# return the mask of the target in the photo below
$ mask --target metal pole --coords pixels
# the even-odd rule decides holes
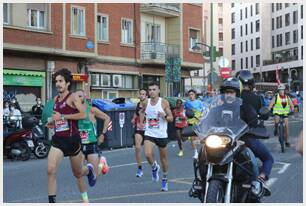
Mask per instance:
[[[288,68],[288,88],[290,93],[290,86],[292,79],[291,81],[291,76],[290,65]],[[289,80],[290,80],[290,81],[289,82]]]
[[[213,80],[212,82],[213,72],[213,3],[210,4],[211,9],[210,22],[210,33],[211,31],[210,36],[210,65],[211,77],[209,81],[209,83],[211,86],[211,88],[213,88],[212,84]]]

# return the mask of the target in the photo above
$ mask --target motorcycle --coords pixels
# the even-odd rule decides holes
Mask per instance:
[[[39,124],[39,120],[34,117],[29,116],[22,118],[22,124],[23,128],[15,130],[7,129],[4,133],[4,154],[8,159],[25,161],[30,159],[32,152],[39,159],[47,157],[50,147],[50,143],[44,139],[44,135],[41,129],[38,124]],[[15,118],[10,118],[10,122],[14,124]],[[20,118],[17,120],[20,121]]]
[[[42,123],[39,120],[39,124],[34,126],[31,131],[33,136],[34,146],[33,152],[35,156],[39,159],[42,159],[47,157],[51,146],[50,142],[46,139],[45,138],[44,133],[41,128]]]
[[[183,129],[183,136],[192,136],[196,135],[199,139],[202,146],[199,153],[198,159],[194,159],[193,165],[195,178],[193,182],[192,187],[189,192],[190,197],[199,198],[201,202],[214,203],[249,202],[257,202],[261,200],[256,195],[260,194],[264,196],[270,195],[268,191],[264,188],[262,183],[254,180],[258,175],[258,168],[255,156],[250,149],[246,147],[243,138],[247,136],[254,138],[270,138],[265,127],[251,128],[240,118],[240,107],[242,104],[242,99],[236,97],[230,104],[226,103],[225,95],[219,95],[212,100],[210,107],[202,116],[198,124],[194,126]],[[265,115],[266,110],[261,110],[262,115]]]
[[[3,142],[4,148],[4,155],[9,159],[26,161],[30,159],[32,150],[34,149],[34,144],[33,142],[31,130],[26,129],[24,128],[14,129],[7,127],[4,131],[3,136],[4,144]],[[21,121],[20,118],[13,117],[9,119],[10,123],[6,123],[6,125],[11,124],[15,125],[17,121]]]

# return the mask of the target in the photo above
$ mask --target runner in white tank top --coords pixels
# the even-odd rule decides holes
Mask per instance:
[[[160,90],[159,85],[154,82],[149,85],[149,95],[150,97],[147,101],[143,102],[142,110],[139,112],[140,116],[140,122],[142,123],[146,114],[146,120],[144,140],[144,145],[145,155],[149,163],[152,167],[152,180],[156,182],[159,180],[159,171],[160,167],[157,163],[154,158],[154,145],[158,146],[160,155],[160,160],[162,168],[163,174],[161,191],[168,191],[168,184],[167,180],[168,168],[167,147],[168,139],[167,130],[167,126],[168,122],[172,122],[173,118],[169,103],[168,101],[164,99],[159,97]]]
[[[146,119],[146,124],[145,135],[148,136],[158,138],[166,138],[168,137],[167,132],[167,124],[168,124],[167,120],[162,117],[161,117],[160,113],[165,113],[165,111],[163,110],[161,102],[162,102],[162,98],[159,98],[157,103],[156,105],[152,105],[151,103],[151,99],[148,99],[148,103],[145,111]]]

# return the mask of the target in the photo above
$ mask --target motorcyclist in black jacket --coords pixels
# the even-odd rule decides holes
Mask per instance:
[[[263,165],[260,170],[260,174],[259,174],[258,178],[264,182],[268,180],[271,172],[274,161],[274,160],[270,152],[267,147],[263,144],[262,144],[260,140],[253,138],[247,138],[245,141],[247,146],[252,150],[256,157],[257,157],[262,161]],[[243,100],[244,104],[246,104],[251,105],[256,111],[258,115],[260,110],[262,106],[261,104],[260,97],[258,96],[252,91],[254,87],[254,78],[252,74],[249,70],[241,70],[241,71],[236,74],[236,75],[239,79],[242,84],[243,89],[241,93],[241,97]]]

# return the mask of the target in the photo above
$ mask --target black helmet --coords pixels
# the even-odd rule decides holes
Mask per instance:
[[[236,96],[240,97],[240,82],[237,78],[233,77],[232,77],[225,79],[223,82],[222,86],[220,88],[220,93],[223,94],[224,94],[225,90],[228,89],[232,89],[236,91]]]
[[[242,70],[238,72],[237,71],[236,77],[240,79],[238,80],[240,80],[242,84],[250,85],[250,86],[254,87],[254,77],[252,73],[248,70]]]

